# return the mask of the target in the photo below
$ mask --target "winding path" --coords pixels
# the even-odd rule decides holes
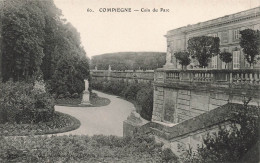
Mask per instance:
[[[70,135],[68,134],[77,135],[87,135],[91,136],[97,134],[110,135],[123,136],[123,121],[127,119],[131,112],[135,109],[133,104],[125,100],[121,99],[116,96],[103,93],[101,92],[95,91],[93,91],[99,95],[97,96],[104,97],[110,99],[111,103],[109,105],[100,107],[73,107],[59,106],[55,106],[55,110],[61,112],[68,114],[75,117],[76,118],[81,121],[81,127],[76,130],[68,132],[57,134],[58,135]]]

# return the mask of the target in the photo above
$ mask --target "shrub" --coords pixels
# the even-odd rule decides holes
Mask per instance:
[[[126,99],[136,103],[138,106],[136,107],[141,107],[141,111],[139,112],[142,118],[146,119],[147,120],[151,120],[152,116],[153,108],[153,88],[150,84],[130,83],[128,84],[123,81],[93,81],[93,79],[91,85],[93,89],[99,90],[126,98]]]
[[[161,144],[155,142],[154,138],[144,135],[136,135],[133,137],[120,137],[112,136],[94,135],[93,137],[85,136],[61,136],[43,137],[39,136],[21,137],[13,138],[15,137],[0,137],[0,142],[1,146],[0,151],[0,160],[3,162],[163,162],[162,157],[162,148]]]
[[[244,107],[238,108],[236,112],[234,112],[234,117],[231,121],[229,128],[225,126],[220,126],[219,130],[216,134],[210,135],[212,134],[207,134],[203,141],[204,145],[198,148],[197,152],[193,152],[189,151],[188,153],[190,153],[187,162],[192,162],[192,160],[198,162],[240,162],[244,155],[248,153],[253,151],[249,150],[255,146],[259,149],[257,146],[259,142],[259,108],[252,107],[247,105],[250,100],[244,102]],[[259,157],[254,155],[254,158],[248,158],[255,160],[251,162],[259,162]],[[247,161],[241,161],[244,162],[249,162]]]
[[[173,153],[171,149],[167,148],[165,148],[164,150],[163,148],[162,155],[162,160],[166,162],[167,163],[178,162],[178,157]]]
[[[220,57],[221,61],[226,62],[224,63],[228,63],[232,61],[232,54],[228,52],[222,52],[221,54],[220,52]]]
[[[73,93],[72,96],[72,98],[79,98],[79,94],[77,93]]]
[[[54,111],[54,105],[53,98],[37,83],[34,86],[32,83],[18,82],[14,83],[10,81],[0,84],[0,104],[1,108],[0,112],[4,114],[1,118],[1,123],[11,122],[22,123],[27,123],[43,121],[47,121],[51,118]]]
[[[189,65],[191,61],[189,57],[191,55],[187,52],[178,52],[174,53],[174,54],[176,58],[179,62],[179,64],[183,65],[182,66],[182,70],[183,68],[183,67]]]
[[[153,88],[151,87],[145,86],[147,87],[142,87],[142,89],[141,89],[137,92],[136,99],[137,104],[141,106],[141,111],[140,113],[141,117],[145,119],[150,121],[152,117],[153,107]]]
[[[58,100],[59,99],[65,98],[64,94],[59,94],[58,96]]]
[[[141,89],[141,85],[139,84],[131,84],[127,85],[127,86],[124,92],[123,93],[124,97],[129,100],[136,100],[136,96],[138,91]]]
[[[71,96],[72,95],[68,92],[66,92],[65,95],[66,98],[70,98]]]
[[[99,96],[97,94],[92,92],[90,95],[91,98],[97,98]]]

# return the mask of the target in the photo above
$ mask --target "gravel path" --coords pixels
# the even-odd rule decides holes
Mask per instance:
[[[111,102],[109,105],[100,107],[73,107],[59,106],[55,106],[55,110],[61,112],[71,115],[80,120],[81,124],[80,128],[76,130],[64,133],[56,134],[59,135],[70,135],[68,134],[77,135],[87,135],[91,136],[97,134],[110,135],[123,136],[123,121],[127,119],[131,112],[135,109],[133,104],[125,100],[121,99],[116,96],[103,93],[102,92],[94,91],[94,92],[98,94],[98,96],[107,98],[111,100]]]

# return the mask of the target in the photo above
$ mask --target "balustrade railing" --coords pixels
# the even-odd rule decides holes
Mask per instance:
[[[232,83],[237,83],[248,84],[252,84],[259,85],[260,83],[260,72],[258,71],[254,71],[250,72],[234,72],[230,75],[232,75]]]
[[[105,71],[107,70],[102,71],[100,70],[96,71],[92,71],[91,73],[93,77],[112,78],[133,79],[148,80],[157,82],[161,83],[182,82],[195,82],[210,83],[235,84],[243,84],[260,85],[260,69],[252,69],[230,70],[205,70],[207,69],[199,70],[168,70],[160,69],[154,72],[152,71],[135,72],[117,71]]]
[[[155,81],[167,83],[176,82],[195,82],[214,83],[235,84],[247,84],[260,85],[260,70],[258,69],[253,69],[233,70],[165,70],[161,69],[161,70],[155,72]]]

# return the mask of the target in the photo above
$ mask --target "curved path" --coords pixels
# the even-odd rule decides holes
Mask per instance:
[[[76,130],[68,132],[57,134],[58,135],[70,135],[68,134],[77,135],[87,135],[91,136],[97,134],[110,135],[123,136],[123,121],[127,119],[127,118],[130,114],[135,109],[133,104],[125,100],[118,98],[118,96],[110,95],[101,92],[95,91],[93,91],[99,95],[97,96],[104,97],[110,99],[111,103],[109,105],[100,107],[73,107],[59,106],[55,106],[55,110],[61,112],[68,114],[75,117],[76,118],[81,121],[81,127]]]

